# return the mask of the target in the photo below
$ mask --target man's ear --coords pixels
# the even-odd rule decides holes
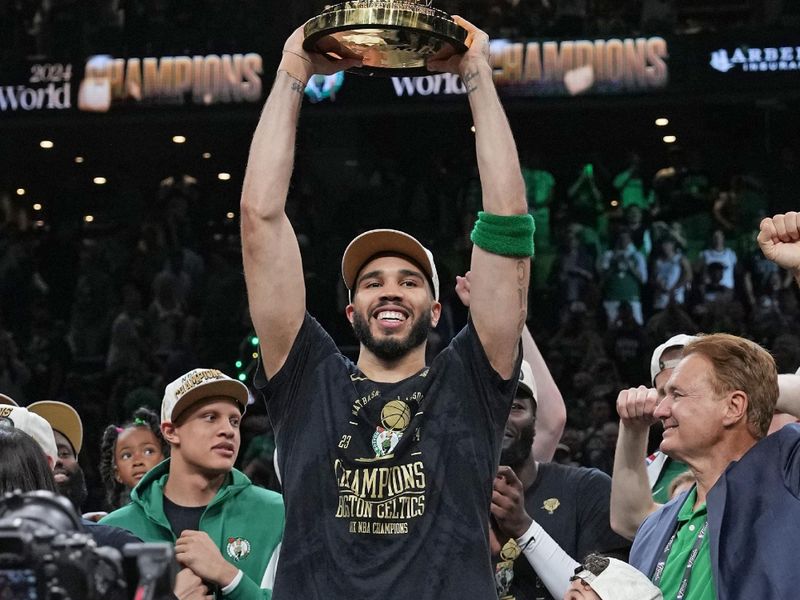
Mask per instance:
[[[161,430],[163,438],[171,445],[179,445],[179,437],[176,426],[171,422],[163,422],[161,425]]]
[[[732,392],[725,400],[726,404],[723,420],[723,425],[728,426],[732,426],[740,421],[747,422],[747,414],[749,403],[749,399],[746,393],[740,390]]]
[[[353,315],[355,311],[354,307],[352,303],[351,303],[346,306],[345,311],[345,315],[348,320],[352,325],[353,322]]]
[[[435,328],[438,324],[441,317],[441,313],[442,307],[441,303],[437,301],[434,301],[431,307],[431,325]]]

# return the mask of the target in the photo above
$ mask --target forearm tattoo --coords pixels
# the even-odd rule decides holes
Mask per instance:
[[[468,72],[463,75],[462,80],[466,88],[468,94],[470,94],[478,89],[477,82],[473,81],[479,76],[478,70],[474,71]]]
[[[517,273],[518,293],[520,304],[520,317],[518,325],[518,330],[521,332],[525,326],[527,313],[527,289],[525,285],[526,275],[526,264],[525,259],[520,259],[517,263]]]
[[[286,75],[290,80],[290,89],[297,93],[301,96],[304,94],[305,86],[298,78],[287,71],[281,68],[278,72]]]

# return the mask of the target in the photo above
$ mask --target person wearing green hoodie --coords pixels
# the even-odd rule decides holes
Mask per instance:
[[[280,494],[254,486],[245,475],[233,467],[241,442],[239,423],[248,402],[247,386],[213,369],[195,369],[167,385],[161,409],[162,433],[171,446],[171,457],[147,472],[131,493],[131,503],[103,517],[101,522],[127,529],[146,542],[168,541],[175,543],[176,559],[184,570],[188,570],[219,597],[233,600],[270,599],[284,525],[284,507]]]

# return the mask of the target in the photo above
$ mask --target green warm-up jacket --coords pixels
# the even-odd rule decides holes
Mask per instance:
[[[202,514],[199,526],[217,545],[225,559],[242,571],[244,575],[238,585],[223,597],[227,600],[269,600],[284,528],[284,507],[281,495],[256,486],[240,471],[233,469],[225,482]],[[146,542],[175,542],[176,538],[163,510],[164,487],[168,477],[169,463],[167,459],[149,471],[131,492],[129,504],[107,515],[100,523],[124,528]]]

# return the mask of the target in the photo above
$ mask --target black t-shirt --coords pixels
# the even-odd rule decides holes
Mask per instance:
[[[527,512],[555,541],[566,553],[578,562],[582,562],[586,555],[592,552],[607,554],[611,553],[624,559],[631,542],[614,533],[611,528],[609,513],[611,482],[610,477],[597,469],[567,466],[556,463],[539,463],[537,479],[525,493],[525,503]],[[517,600],[552,600],[551,596],[524,555],[520,554],[513,564],[513,579],[506,598]]]
[[[207,506],[191,507],[185,507],[176,504],[164,496],[163,499],[163,507],[164,513],[176,537],[180,537],[181,533],[186,530],[198,531],[201,517]]]
[[[492,485],[498,463],[503,432],[518,376],[505,381],[491,368],[472,325],[465,327],[429,366],[413,376],[396,383],[370,382],[351,361],[341,354],[331,338],[308,314],[285,364],[268,384],[257,375],[256,386],[265,388],[267,408],[274,427],[286,510],[286,522],[273,599],[361,600],[412,597],[416,600],[448,598],[491,598],[494,591],[488,540],[488,518]]]

